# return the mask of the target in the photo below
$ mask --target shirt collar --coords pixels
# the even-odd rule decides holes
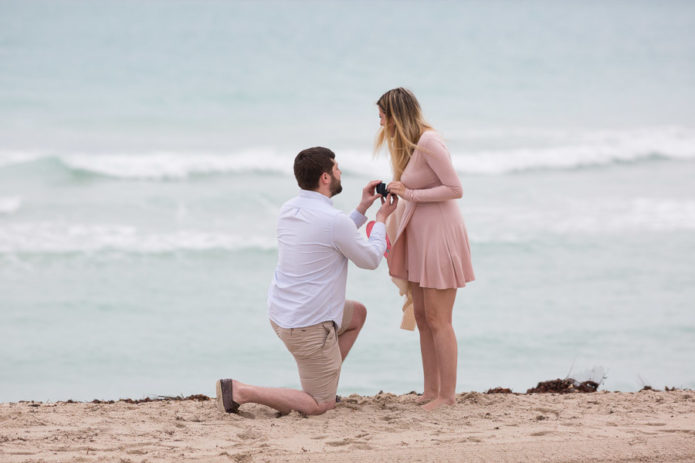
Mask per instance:
[[[319,200],[323,201],[332,206],[333,204],[332,199],[320,193],[315,191],[301,189],[299,196],[305,198],[310,199]]]

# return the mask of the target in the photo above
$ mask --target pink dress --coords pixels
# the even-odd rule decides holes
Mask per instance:
[[[406,187],[405,197],[406,203],[388,259],[390,276],[417,283],[422,287],[442,289],[463,287],[475,278],[472,266],[470,248],[465,224],[456,200],[462,193],[462,186],[453,166],[449,152],[439,135],[433,131],[426,131],[421,137],[401,177],[401,181]]]

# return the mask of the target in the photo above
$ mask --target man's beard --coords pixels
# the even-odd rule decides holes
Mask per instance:
[[[330,192],[332,197],[342,192],[342,186],[340,180],[331,174]]]

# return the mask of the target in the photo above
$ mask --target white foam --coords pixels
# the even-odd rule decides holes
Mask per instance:
[[[293,167],[294,153],[282,153],[269,150],[250,150],[241,153],[231,154],[205,154],[164,152],[135,154],[93,155],[85,154],[61,156],[60,161],[70,169],[123,179],[164,180],[182,180],[195,175],[226,174],[235,173],[256,172],[285,175],[293,175]],[[370,176],[378,174],[386,179],[390,177],[390,165],[387,156],[376,158],[370,153],[353,150],[341,150],[337,155],[340,168],[344,173]]]
[[[16,212],[20,209],[22,201],[20,197],[0,197],[0,214],[8,215]]]
[[[608,201],[598,205],[591,201],[568,205],[555,211],[537,210],[519,211],[507,210],[467,210],[471,234],[471,241],[476,244],[522,243],[552,234],[560,236],[583,235],[623,236],[648,232],[695,232],[695,200],[636,198],[629,201]],[[54,254],[116,252],[140,254],[161,254],[177,252],[228,251],[254,250],[265,251],[277,249],[277,243],[272,229],[267,235],[257,234],[242,235],[235,231],[216,230],[182,229],[166,232],[157,232],[139,229],[133,225],[113,224],[94,224],[39,222],[0,224],[0,254]]]
[[[46,153],[27,151],[0,151],[0,168],[15,165],[32,162],[50,156]]]
[[[386,182],[392,177],[390,161],[387,154],[381,154],[376,156],[371,152],[365,152],[354,150],[336,150],[336,157],[341,171],[345,174],[352,174],[364,176],[370,178],[380,178]]]
[[[15,223],[0,228],[0,253],[6,254],[21,253],[46,254],[91,253],[114,251],[129,253],[158,254],[182,251],[202,251],[219,250],[236,251],[248,249],[253,250],[271,250],[277,247],[274,237],[250,236],[243,236],[231,233],[202,231],[198,230],[181,230],[168,233],[155,233],[139,231],[136,227],[127,225],[60,224],[47,222],[40,223]]]
[[[549,235],[564,236],[627,236],[646,233],[695,232],[695,200],[684,200],[669,198],[642,198],[625,200],[612,199],[600,202],[581,200],[559,203],[554,206],[541,209],[535,208],[521,209],[504,206],[498,208],[470,209],[466,211],[466,217],[470,230],[471,241],[478,243],[520,243]]]
[[[566,138],[570,140],[571,144],[556,144],[552,146],[525,148],[521,147],[496,150],[487,150],[470,153],[462,153],[453,157],[455,166],[460,173],[475,174],[499,174],[544,169],[569,169],[593,166],[603,166],[624,162],[634,162],[655,157],[677,160],[688,160],[695,159],[695,131],[681,128],[652,129],[623,131],[598,131],[582,133],[567,134]]]
[[[598,234],[618,234],[645,231],[658,232],[681,231],[690,231],[695,230],[695,201],[689,200],[659,199],[651,198],[636,198],[626,202],[608,202],[601,205],[594,205],[592,211],[575,209],[576,213],[564,220],[559,220],[549,224],[549,229],[560,234],[585,233]]]
[[[178,180],[187,178],[193,175],[237,173],[254,171],[287,174],[292,174],[292,157],[267,150],[255,150],[232,154],[207,154],[164,152],[137,154],[113,154],[99,155],[81,154],[61,156],[60,160],[69,168],[118,178],[159,180],[170,179]]]
[[[679,127],[652,127],[632,130],[559,131],[522,129],[466,131],[446,137],[455,141],[449,144],[454,164],[459,173],[470,175],[495,175],[544,169],[558,170],[636,162],[655,157],[674,160],[695,160],[695,129]],[[90,153],[61,154],[30,152],[0,152],[0,167],[35,161],[47,158],[56,159],[68,169],[122,179],[163,180],[183,180],[196,175],[230,174],[256,172],[291,176],[295,152],[266,148],[255,148],[237,152],[215,153],[192,152]],[[335,148],[337,159],[344,173],[370,177],[390,178],[391,173],[388,156],[382,155],[375,158],[370,149]],[[481,148],[500,145],[504,148]]]

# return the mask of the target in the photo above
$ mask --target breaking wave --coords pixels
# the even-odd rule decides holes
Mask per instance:
[[[247,237],[221,232],[206,232],[194,230],[185,230],[168,233],[152,233],[139,231],[136,227],[125,225],[101,225],[38,223],[18,223],[0,228],[0,254],[57,254],[113,252],[136,254],[167,254],[182,251],[240,251],[249,250],[264,251],[276,249],[277,245],[273,237],[266,239],[257,236]]]
[[[653,128],[644,130],[544,133],[541,142],[535,132],[530,132],[526,140],[534,140],[525,145],[524,138],[514,133],[505,137],[516,140],[506,148],[480,149],[480,139],[494,143],[494,138],[505,139],[504,133],[490,132],[462,134],[450,143],[454,165],[459,173],[465,175],[499,175],[541,170],[568,170],[636,163],[653,160],[695,160],[695,130],[682,128]],[[157,152],[100,154],[78,153],[67,154],[26,152],[0,152],[0,169],[18,165],[52,161],[74,173],[122,179],[160,181],[165,180],[183,180],[196,176],[259,173],[274,175],[292,175],[293,153],[270,149],[252,149],[233,153]],[[376,174],[387,177],[390,171],[388,159],[384,156],[374,157],[371,152],[351,149],[335,149],[343,173],[370,177]],[[475,144],[476,149],[468,149]]]
[[[12,214],[16,212],[20,209],[22,201],[20,197],[0,197],[0,215],[8,215]]]

